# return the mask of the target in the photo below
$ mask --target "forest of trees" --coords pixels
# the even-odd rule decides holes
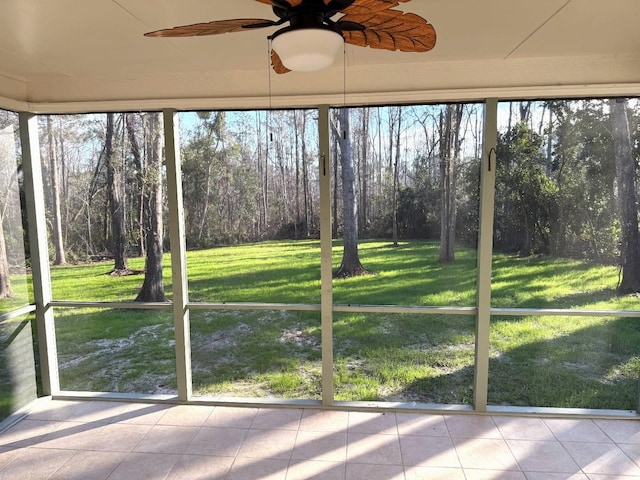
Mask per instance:
[[[25,253],[23,237],[23,224],[21,212],[19,193],[20,173],[18,160],[21,154],[16,147],[16,133],[17,115],[4,111],[0,111],[0,299],[12,296],[14,292],[10,282],[10,276],[17,269],[24,271],[25,265]]]
[[[640,291],[637,164],[640,157],[640,102],[634,99],[592,99],[500,103],[496,175],[494,249],[523,256],[540,255],[576,258],[621,266],[623,273],[620,291]],[[354,243],[357,261],[357,238],[387,238],[395,245],[404,238],[440,241],[440,262],[455,262],[455,244],[476,247],[478,231],[480,163],[483,135],[483,104],[444,104],[438,105],[370,107],[331,110],[334,238],[344,238],[345,250]],[[146,257],[145,280],[137,300],[164,301],[161,271],[162,252],[168,250],[161,114],[153,112],[40,116],[39,123],[52,263],[83,262],[105,259],[114,260],[113,275],[128,275],[127,257]],[[272,239],[302,239],[319,237],[319,209],[317,112],[313,110],[286,110],[282,111],[186,112],[180,114],[182,168],[187,242],[191,250]],[[0,242],[0,296],[10,293],[7,271],[15,262]],[[13,203],[3,185],[17,176],[3,170],[0,197],[0,221]],[[341,275],[366,272],[366,264],[343,262]],[[0,119],[0,128],[17,132],[15,115],[5,113]]]

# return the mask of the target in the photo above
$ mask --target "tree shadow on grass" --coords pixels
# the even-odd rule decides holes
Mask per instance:
[[[636,409],[640,363],[640,321],[636,318],[561,317],[507,317],[492,318],[489,401],[495,405],[540,406],[631,410]],[[474,360],[473,355],[475,322],[474,317],[371,314],[335,314],[334,319],[334,347],[336,374],[336,393],[344,399],[471,404],[473,396]],[[557,307],[559,303],[574,306],[612,297],[616,294],[608,288],[598,292],[583,292],[556,299],[550,306]]]
[[[496,256],[493,260],[492,290],[493,306],[500,307],[535,308],[578,308],[600,302],[609,302],[615,310],[620,298],[616,296],[615,288],[606,271],[611,267],[568,259],[539,257],[527,258]],[[559,289],[566,292],[567,288],[575,292],[558,295]],[[637,307],[640,308],[640,300]]]
[[[471,380],[464,378],[465,367],[473,367],[475,329],[473,316],[455,315],[352,314],[340,314],[334,321],[334,342],[336,395],[339,400],[360,400],[427,403],[471,403],[467,385],[471,385]],[[429,379],[431,383],[429,392],[416,388],[407,388],[418,379]]]
[[[595,325],[592,318],[565,317],[566,322],[582,322],[589,325],[549,339],[534,341],[512,348],[499,349],[498,344],[504,334],[499,331],[501,322],[513,323],[513,317],[497,317],[492,323],[492,344],[489,365],[489,391],[488,401],[489,405],[601,409],[634,410],[638,407],[638,395],[640,363],[640,324],[636,318],[616,318]],[[451,373],[420,378],[406,386],[404,393],[408,398],[422,397],[429,400],[434,392],[442,390],[443,386],[455,386],[466,394],[471,395],[474,367],[470,366]],[[539,317],[533,322],[544,322]]]
[[[210,302],[259,302],[282,303],[319,303],[320,297],[319,285],[320,277],[319,271],[307,271],[291,266],[285,267],[276,267],[200,280],[189,280],[190,297],[192,301]]]

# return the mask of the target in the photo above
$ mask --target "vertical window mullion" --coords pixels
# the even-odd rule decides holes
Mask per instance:
[[[497,131],[497,99],[487,99],[485,105],[483,154],[481,165],[480,202],[478,250],[476,339],[475,358],[474,393],[474,408],[478,411],[486,411],[488,395],[489,355],[489,339],[491,315],[491,287],[492,265],[493,226],[494,218],[494,199],[496,163]]]
[[[32,273],[32,278],[36,311],[36,319],[42,388],[45,395],[56,395],[60,390],[54,317],[51,305],[52,296],[49,260],[44,191],[43,185],[38,130],[38,119],[36,115],[30,113],[20,112],[19,117],[26,202]]]
[[[320,204],[321,268],[321,319],[322,341],[322,406],[330,406],[334,403],[333,358],[333,327],[332,269],[331,188],[329,107],[324,105],[319,107],[318,113],[319,145],[318,157],[319,162]]]
[[[190,326],[188,305],[188,288],[186,266],[186,241],[181,174],[180,145],[178,131],[178,113],[174,110],[164,110],[165,159],[166,165],[168,207],[169,211],[169,228],[171,251],[173,311],[175,334],[176,362],[176,370],[179,401],[187,401],[191,399],[192,392],[191,352],[190,337]]]

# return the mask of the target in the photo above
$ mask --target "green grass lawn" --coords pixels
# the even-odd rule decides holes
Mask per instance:
[[[13,296],[0,300],[0,314],[8,312],[29,304],[33,303],[33,295],[31,283],[31,277],[24,272],[14,273],[10,276],[10,283]]]
[[[135,274],[120,277],[108,275],[113,269],[113,262],[106,261],[87,264],[55,266],[51,270],[52,293],[55,300],[130,302],[134,300],[143,282],[144,258],[133,258],[128,260],[128,266]],[[163,281],[167,297],[171,299],[171,259],[170,254],[165,254],[163,261]]]
[[[636,409],[640,347],[640,318],[527,316],[492,318],[489,399],[490,404],[598,408]],[[469,404],[472,400],[475,330],[475,318],[463,315],[430,315],[335,313],[334,320],[335,391],[338,400],[377,400]],[[200,395],[318,399],[321,395],[321,341],[319,313],[275,311],[192,311],[191,330],[194,392]],[[173,327],[170,312],[102,309],[55,309],[62,389],[152,393],[164,393],[175,390]],[[190,301],[223,302],[320,303],[319,245],[317,241],[282,241],[187,252]],[[388,241],[363,241],[360,246],[361,260],[376,275],[334,281],[335,304],[474,306],[476,294],[476,251],[459,247],[454,264],[438,264],[438,244],[431,242],[405,242],[393,249]],[[493,265],[493,307],[640,310],[640,300],[635,296],[617,297],[614,293],[619,274],[616,268],[563,259],[529,258],[495,255]],[[54,299],[133,301],[142,280],[142,275],[114,278],[107,275],[112,265],[108,262],[52,269]],[[165,258],[165,285],[170,296],[169,259]],[[334,243],[334,267],[340,264],[341,245]],[[129,266],[142,269],[142,259],[132,259]]]

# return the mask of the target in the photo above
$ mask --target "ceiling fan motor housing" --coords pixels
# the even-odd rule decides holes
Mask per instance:
[[[308,27],[301,26],[292,26],[283,28],[271,36],[273,50],[277,51],[285,67],[294,71],[308,72],[320,70],[332,64],[337,53],[344,46],[344,39],[342,35],[328,25],[316,25]]]

